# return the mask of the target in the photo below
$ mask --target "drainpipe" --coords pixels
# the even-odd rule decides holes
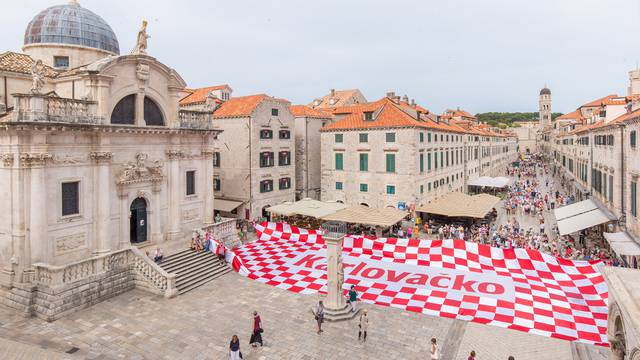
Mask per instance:
[[[620,142],[621,150],[620,163],[620,167],[621,189],[621,217],[625,216],[625,152],[624,154],[625,142],[624,133],[625,125],[621,123],[620,128],[621,139]]]

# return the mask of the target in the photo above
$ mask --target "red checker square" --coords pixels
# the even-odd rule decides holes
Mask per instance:
[[[534,327],[535,329],[549,332],[555,332],[556,329],[554,325],[538,322],[534,322]]]
[[[408,304],[409,300],[409,299],[398,298],[394,298],[391,302],[392,304],[399,305],[403,305],[403,306]]]
[[[386,289],[387,285],[383,283],[373,283],[371,287],[373,288],[380,289]]]
[[[446,297],[443,304],[446,305],[454,307],[458,307],[461,305],[461,301],[450,299],[446,299]]]
[[[397,291],[385,290],[380,293],[381,296],[394,297],[396,296],[398,292]]]
[[[429,297],[426,295],[417,295],[413,294],[415,295],[411,296],[411,300],[423,302],[425,302],[427,301]]]
[[[533,320],[534,318],[534,314],[527,312],[516,310],[515,309],[514,316],[516,317],[524,319]]]
[[[554,321],[556,325],[556,327],[568,328],[569,329],[576,330],[575,323],[565,320],[556,318]]]

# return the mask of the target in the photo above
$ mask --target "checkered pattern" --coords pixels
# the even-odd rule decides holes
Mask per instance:
[[[374,239],[357,236],[346,236],[343,243],[343,255],[345,262],[358,262],[377,263],[380,269],[398,264],[420,267],[431,273],[440,269],[472,274],[483,274],[513,284],[516,296],[512,299],[504,299],[479,293],[473,295],[430,286],[410,285],[405,282],[388,281],[388,278],[372,279],[351,276],[346,268],[344,291],[354,284],[362,301],[433,315],[493,325],[545,336],[606,346],[607,308],[608,289],[597,262],[573,261],[558,258],[533,250],[519,249],[505,250],[460,240],[436,240],[384,238]],[[293,266],[294,260],[307,252],[323,258],[315,263],[325,264],[326,249],[320,233],[279,223],[263,223],[256,226],[258,240],[234,249],[233,266],[239,273],[261,282],[291,291],[306,294],[326,292],[326,272],[322,269]]]

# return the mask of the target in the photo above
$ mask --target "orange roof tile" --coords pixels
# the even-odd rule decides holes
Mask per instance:
[[[346,100],[360,91],[357,89],[349,89],[347,90],[333,90],[333,94],[331,93],[319,98],[320,102],[319,104],[314,106],[315,101],[307,105],[317,108],[332,108],[345,106]]]
[[[25,54],[8,51],[0,54],[0,71],[5,71],[17,73],[27,74],[31,74],[31,68],[34,62],[34,61],[30,56]],[[51,67],[44,64],[45,72],[45,76],[50,78],[54,78],[58,76],[58,71]]]
[[[224,102],[213,114],[214,118],[244,117],[250,116],[255,109],[264,99],[268,97],[266,94],[257,94],[248,96],[234,97]]]
[[[612,98],[618,97],[618,95],[616,94],[611,94],[606,96],[592,101],[580,106],[580,108],[585,107],[596,107],[601,106],[601,105],[604,101],[609,100]]]
[[[582,115],[579,109],[578,109],[574,111],[566,114],[564,114],[556,118],[556,120],[566,120],[575,119],[579,120],[582,119]]]
[[[319,110],[313,109],[311,107],[304,105],[291,105],[290,108],[291,113],[296,117],[321,118],[328,119],[332,118],[332,115],[328,113]]]
[[[191,93],[180,100],[180,105],[187,105],[191,104],[204,102],[211,91],[220,90],[230,87],[226,84],[222,84],[224,85],[219,85],[213,86],[194,89],[185,89],[186,91],[190,91]]]

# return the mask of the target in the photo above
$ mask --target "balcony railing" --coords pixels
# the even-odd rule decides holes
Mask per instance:
[[[194,110],[190,110],[180,109],[178,115],[178,122],[179,128],[190,129],[213,129],[213,112],[207,111]]]
[[[84,124],[101,124],[102,118],[96,115],[97,109],[97,102],[93,101],[64,98],[39,94],[12,94],[15,101],[13,115],[13,121],[18,122],[50,122],[61,123]]]

